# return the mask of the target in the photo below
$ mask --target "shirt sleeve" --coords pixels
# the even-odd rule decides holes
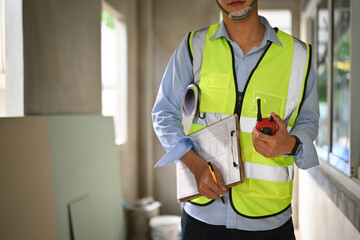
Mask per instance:
[[[316,81],[316,76],[315,71],[313,66],[311,65],[309,76],[307,81],[303,103],[296,120],[294,126],[290,132],[290,135],[296,135],[300,140],[303,143],[302,148],[297,156],[294,156],[294,160],[297,166],[302,169],[307,169],[319,165],[319,162],[317,152],[313,142],[317,136],[318,132],[319,110],[319,106],[318,93]]]
[[[162,166],[177,162],[179,158],[192,148],[198,149],[199,148],[195,141],[189,137],[186,136],[183,130],[181,107],[182,97],[186,88],[193,80],[192,64],[187,45],[188,38],[185,37],[178,46],[171,58],[166,69],[160,85],[155,103],[153,107],[152,114],[153,128],[161,144],[167,152],[164,157],[157,162],[155,166],[156,167]]]

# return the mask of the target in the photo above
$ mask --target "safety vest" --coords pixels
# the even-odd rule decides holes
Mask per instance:
[[[199,112],[194,119],[190,129],[190,134],[235,113],[239,115],[240,127],[240,137],[241,153],[244,171],[244,183],[233,187],[229,191],[231,204],[235,212],[243,216],[254,218],[273,216],[284,211],[291,205],[294,171],[294,162],[293,157],[280,156],[275,158],[266,158],[254,150],[252,140],[252,130],[256,123],[257,111],[256,101],[259,97],[262,101],[262,116],[270,116],[271,110],[279,115],[285,122],[289,132],[293,126],[301,106],[311,61],[311,46],[277,29],[277,35],[283,46],[268,42],[265,50],[250,75],[243,92],[238,91],[233,49],[225,37],[210,39],[215,33],[221,24],[219,23],[189,34],[188,46],[193,65],[194,81],[200,88],[200,95]],[[198,205],[208,205],[214,201],[203,196],[190,201]]]

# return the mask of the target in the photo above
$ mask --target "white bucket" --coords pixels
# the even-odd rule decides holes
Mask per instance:
[[[151,239],[154,240],[180,240],[179,235],[181,227],[181,217],[177,216],[169,215],[165,215],[161,216],[151,217],[149,224],[151,228]]]

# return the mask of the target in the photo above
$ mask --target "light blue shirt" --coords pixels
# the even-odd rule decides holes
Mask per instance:
[[[183,94],[186,88],[193,80],[193,75],[191,59],[187,47],[187,37],[185,37],[175,51],[171,58],[162,80],[154,107],[153,106],[152,116],[154,129],[160,141],[167,153],[155,166],[156,167],[174,163],[188,151],[192,148],[197,152],[199,148],[195,141],[184,134],[182,123],[181,104]],[[313,66],[311,66],[306,88],[303,104],[290,134],[295,135],[302,141],[303,145],[298,155],[294,157],[295,162],[298,167],[302,169],[307,169],[319,164],[317,153],[313,144],[318,132],[319,109],[316,76]],[[188,214],[197,219],[210,224],[219,225],[223,225],[229,228],[235,228],[245,230],[267,230],[279,227],[287,221],[291,216],[291,207],[282,213],[268,218],[258,219],[252,219],[240,216],[234,212],[229,202],[229,196],[228,192],[224,196],[226,202],[225,206],[220,199],[207,206],[199,206],[186,202],[183,207]],[[243,92],[245,86],[249,75],[264,51],[268,41],[282,45],[275,31],[264,17],[260,17],[260,21],[264,25],[266,29],[263,40],[260,45],[254,47],[245,55],[239,46],[229,38],[225,25],[221,22],[220,27],[211,38],[213,39],[224,37],[231,43],[234,52],[238,91]]]

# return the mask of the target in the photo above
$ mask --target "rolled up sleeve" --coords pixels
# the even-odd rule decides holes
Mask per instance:
[[[174,163],[188,151],[192,148],[197,149],[198,147],[194,140],[186,136],[183,130],[182,120],[181,105],[182,96],[187,86],[191,83],[193,78],[192,65],[187,47],[187,36],[181,42],[171,58],[163,77],[152,112],[153,128],[161,144],[167,152],[165,156],[156,163],[155,167],[163,166]]]

